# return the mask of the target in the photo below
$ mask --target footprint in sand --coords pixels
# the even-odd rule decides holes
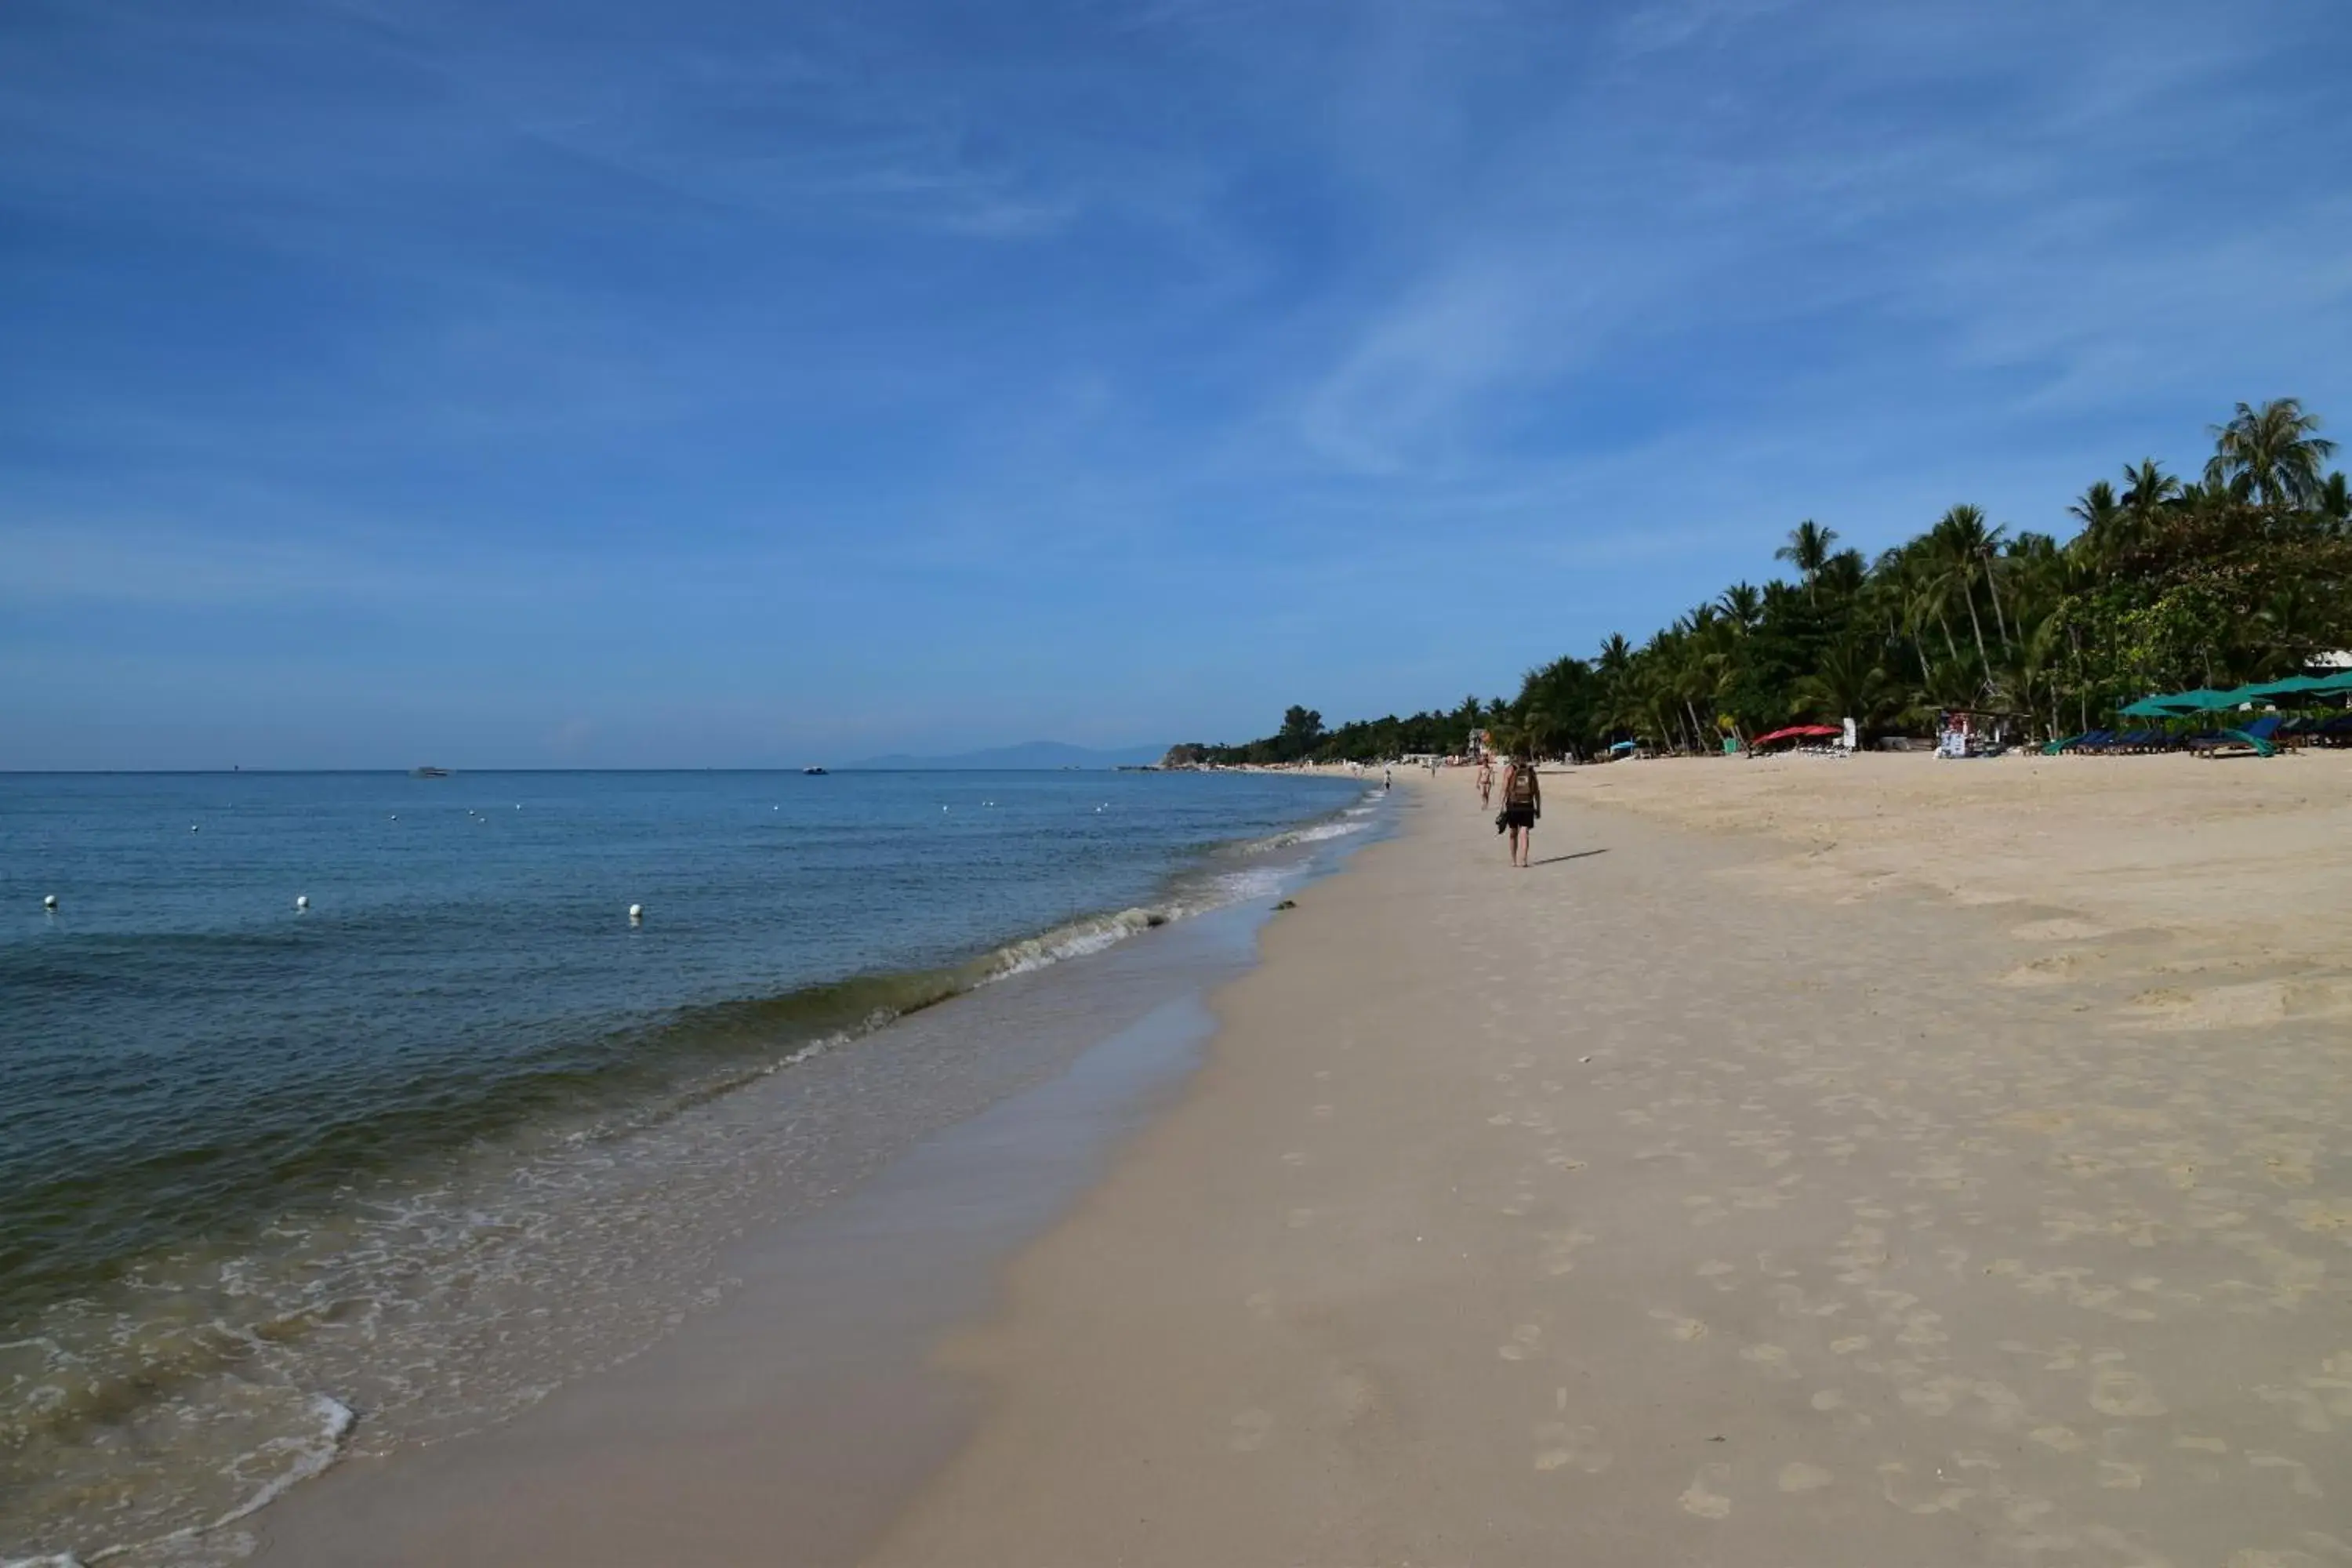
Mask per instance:
[[[1586,1475],[1600,1475],[1611,1468],[1614,1457],[1600,1445],[1596,1429],[1590,1426],[1571,1426],[1564,1423],[1548,1422],[1536,1426],[1533,1433],[1538,1446],[1533,1459],[1534,1468],[1539,1472],[1571,1470]]]
[[[1702,1321],[1663,1309],[1653,1309],[1648,1315],[1665,1325],[1668,1331],[1675,1338],[1685,1342],[1694,1342],[1705,1338],[1708,1332],[1707,1326]]]
[[[2342,1200],[2315,1201],[2312,1200],[2297,1200],[2286,1205],[2286,1215],[2300,1228],[2312,1234],[2333,1234],[2352,1230],[2352,1202]]]
[[[1719,1520],[1727,1516],[1732,1508],[1732,1499],[1717,1489],[1728,1477],[1731,1467],[1722,1464],[1709,1464],[1703,1467],[1677,1500],[1685,1511],[1702,1518]]]
[[[2071,980],[2092,961],[2100,956],[2095,951],[2053,954],[2028,962],[2000,975],[1996,983],[2008,986],[2024,988],[2062,984]]]
[[[1235,1452],[1251,1452],[1262,1447],[1268,1439],[1275,1421],[1272,1412],[1253,1408],[1242,1412],[1232,1418],[1228,1447]]]
[[[1597,1239],[1591,1233],[1578,1228],[1542,1233],[1539,1263],[1544,1274],[1556,1278],[1573,1271],[1575,1253]]]
[[[1912,1514],[1924,1516],[1956,1510],[1976,1495],[1974,1489],[1942,1484],[1943,1478],[1938,1475],[1933,1487],[1911,1480],[1908,1466],[1899,1462],[1888,1462],[1878,1466],[1882,1496],[1888,1503]]]
[[[2195,1030],[2256,1027],[2295,1018],[2339,1016],[2352,1007],[2352,988],[2328,984],[2265,980],[2193,988],[2160,987],[2138,994],[2118,1014],[2121,1020],[2143,1028],[2165,1030]]]
[[[2015,939],[2027,942],[2093,940],[2111,933],[2111,929],[2076,919],[2055,918],[2029,922],[2011,928],[2009,934]]]
[[[2095,1370],[2089,1404],[2102,1414],[2117,1418],[2144,1418],[2165,1415],[2167,1408],[2146,1379],[2137,1373],[2111,1366]]]
[[[1511,1342],[1498,1348],[1498,1356],[1507,1361],[1521,1361],[1528,1357],[1541,1337],[1541,1327],[1532,1324],[1521,1324],[1511,1330]]]
[[[1833,1479],[1832,1473],[1825,1468],[1801,1461],[1793,1461],[1784,1465],[1779,1473],[1778,1487],[1782,1493],[1800,1493],[1811,1491],[1830,1485]]]
[[[2249,1452],[2246,1457],[2248,1465],[2256,1469],[2282,1470],[2287,1473],[2292,1489],[2296,1495],[2311,1499],[2321,1499],[2326,1494],[2314,1479],[2308,1467],[2299,1460],[2275,1454]]]

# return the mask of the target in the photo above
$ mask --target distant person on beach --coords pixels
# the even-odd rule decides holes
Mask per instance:
[[[1482,752],[1478,763],[1475,782],[1480,798],[1482,809],[1491,805],[1494,778],[1491,754]]]
[[[1528,868],[1533,830],[1541,812],[1540,792],[1535,763],[1531,756],[1514,756],[1504,776],[1502,789],[1504,804],[1497,823],[1505,829],[1512,866],[1522,868]]]
[[[1383,787],[1384,793],[1392,786],[1393,773],[1392,764],[1383,764]]]

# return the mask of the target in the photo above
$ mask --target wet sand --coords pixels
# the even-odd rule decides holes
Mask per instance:
[[[902,1502],[971,1433],[977,1389],[925,1364],[940,1336],[989,1308],[995,1272],[1096,1179],[1118,1141],[1173,1098],[1213,1030],[1203,993],[1251,964],[1263,905],[1220,909],[1118,947],[977,991],[903,1020],[850,1048],[730,1094],[700,1110],[749,1168],[725,1211],[739,1231],[716,1268],[673,1304],[672,1331],[603,1370],[574,1374],[514,1419],[354,1457],[231,1528],[130,1556],[131,1568],[208,1568],[247,1558],[308,1568],[460,1568],[464,1565],[838,1563],[854,1561]],[[837,1157],[762,1169],[756,1122],[842,1118],[827,1145]],[[546,1320],[519,1309],[504,1331],[529,1336]],[[432,1372],[461,1389],[469,1369],[460,1362]]]
[[[1465,775],[1407,781],[1409,826],[1268,927],[1264,966],[1224,991],[1208,1066],[1076,1211],[1009,1270],[999,1311],[940,1350],[983,1401],[977,1434],[898,1517],[870,1561],[889,1565],[2085,1563],[2291,1568],[2351,1563],[2352,1177],[2343,889],[2352,887],[2352,758],[2251,763],[2120,760],[1939,764],[1922,757],[1631,764],[1549,778],[1533,869],[1514,873]]]

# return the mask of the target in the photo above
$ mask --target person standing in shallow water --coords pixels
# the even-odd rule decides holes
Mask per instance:
[[[1503,807],[1500,816],[1507,836],[1511,865],[1524,869],[1528,864],[1533,827],[1541,815],[1540,791],[1534,759],[1519,754],[1512,759],[1502,781]]]

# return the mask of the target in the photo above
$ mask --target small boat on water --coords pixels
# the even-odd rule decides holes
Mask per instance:
[[[443,779],[450,776],[449,770],[427,765],[420,765],[411,770],[411,777],[422,779]]]
[[[813,776],[825,776],[829,771],[824,767],[812,765],[803,768],[803,772],[804,775]]]

